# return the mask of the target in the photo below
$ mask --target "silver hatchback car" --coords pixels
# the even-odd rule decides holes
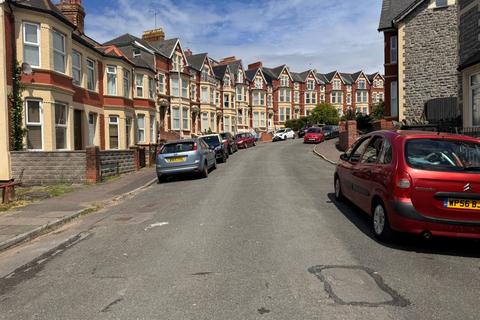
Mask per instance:
[[[183,140],[167,142],[157,153],[156,162],[156,171],[159,182],[163,182],[165,178],[171,175],[186,173],[198,173],[204,178],[208,177],[209,170],[217,168],[216,167],[215,151],[210,148],[206,143],[198,139],[186,139],[188,140]]]

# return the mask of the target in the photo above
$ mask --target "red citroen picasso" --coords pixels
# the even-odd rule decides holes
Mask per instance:
[[[335,196],[337,200],[346,198],[372,216],[372,226],[375,236],[382,241],[389,241],[396,231],[417,234],[427,238],[437,236],[480,238],[480,140],[464,136],[429,132],[407,131],[377,131],[362,137],[341,157],[334,176]]]

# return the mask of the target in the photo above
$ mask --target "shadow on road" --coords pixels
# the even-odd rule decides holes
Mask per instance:
[[[419,236],[407,234],[398,234],[393,243],[381,243],[382,245],[399,250],[423,253],[455,256],[472,257],[480,257],[480,240],[463,239],[439,237],[434,237],[428,241]],[[370,216],[350,202],[340,203],[336,201],[333,192],[327,195],[330,200],[345,217],[362,232],[374,241],[378,242],[374,236],[371,226],[371,220]]]

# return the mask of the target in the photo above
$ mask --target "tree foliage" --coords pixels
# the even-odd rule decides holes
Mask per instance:
[[[314,109],[309,117],[307,117],[310,124],[318,124],[335,125],[340,121],[338,111],[334,106],[328,103],[320,104]]]
[[[13,92],[8,95],[8,98],[11,110],[10,114],[11,132],[11,141],[10,141],[12,150],[18,151],[23,149],[24,145],[23,140],[27,132],[26,128],[23,127],[23,105],[22,92],[24,88],[20,81],[21,77],[22,69],[17,60],[16,62],[13,79],[14,83],[14,88]]]
[[[379,120],[384,119],[385,113],[385,105],[384,101],[381,101],[373,106],[371,115],[374,120]]]

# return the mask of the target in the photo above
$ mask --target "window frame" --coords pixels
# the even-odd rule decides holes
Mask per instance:
[[[129,70],[123,69],[123,93],[126,98],[129,98],[130,96],[130,74],[131,74]]]
[[[146,143],[146,118],[145,114],[141,113],[136,115],[137,129],[137,140],[139,143],[142,142]],[[143,126],[140,125],[140,119],[143,119]],[[141,135],[143,132],[143,139],[141,139]]]
[[[396,35],[390,37],[390,64],[398,64],[398,36]]]
[[[109,132],[108,130],[109,146],[109,150],[119,150],[120,148],[120,117],[117,115],[109,115],[108,118],[108,124]],[[111,131],[111,127],[112,125],[116,126],[117,136],[117,146],[116,148],[112,148],[111,140],[112,138]],[[112,122],[112,118],[116,118],[116,122]]]
[[[113,96],[117,96],[118,92],[117,83],[117,74],[118,74],[117,70],[117,66],[113,65],[108,65],[106,66],[107,80],[107,95]],[[112,75],[114,75],[114,76],[112,79],[116,80],[114,82],[114,93],[110,92],[109,81],[109,77]],[[111,72],[109,68],[113,68],[112,70],[116,71],[115,72]]]
[[[92,91],[96,91],[96,82],[95,69],[96,71],[95,64],[95,60],[88,58],[86,60],[87,78],[87,90]],[[93,88],[90,87],[89,76],[90,78],[90,71],[93,78],[91,79]],[[90,67],[89,63],[93,64]]]
[[[26,149],[30,151],[40,151],[44,150],[44,128],[43,107],[43,101],[40,99],[31,98],[27,98],[24,100],[25,108],[25,124],[26,128],[31,127],[40,127],[41,141],[41,149],[32,149],[28,148],[28,130],[26,136],[27,141],[26,145],[27,147]],[[39,122],[31,122],[29,121],[28,112],[28,103],[30,102],[38,102],[39,114]]]
[[[79,52],[75,50],[72,50],[72,80],[73,84],[77,86],[81,86],[82,84],[83,77],[82,70],[82,54]],[[75,66],[75,60],[74,56],[77,55],[78,57],[79,66]],[[75,78],[75,73],[78,72],[78,73],[79,78],[77,82]]]
[[[34,65],[30,62],[26,61],[28,63],[29,63],[32,68],[41,68],[42,63],[41,62],[41,25],[38,23],[36,23],[25,21],[22,22],[23,48],[23,59],[25,62],[25,46],[34,47],[38,48],[38,65]],[[37,35],[37,43],[29,42],[26,39],[26,30],[25,26],[27,25],[34,26],[36,27]]]
[[[60,102],[55,102],[54,105],[54,117],[55,139],[55,150],[67,150],[69,149],[68,132],[69,109],[67,104]],[[58,148],[57,137],[57,128],[63,129],[65,131],[64,138],[65,139],[63,148]],[[65,123],[57,123],[56,119],[57,117],[57,107],[63,107],[64,109],[65,119]]]
[[[52,48],[53,66],[53,70],[56,72],[63,73],[61,74],[66,74],[67,57],[66,54],[66,36],[62,33],[56,29],[52,29],[51,31],[52,35]],[[63,52],[59,49],[55,48],[54,41],[53,42],[54,34],[59,35],[63,41]],[[63,58],[63,71],[59,70],[56,69],[55,62],[55,54],[60,54]]]

